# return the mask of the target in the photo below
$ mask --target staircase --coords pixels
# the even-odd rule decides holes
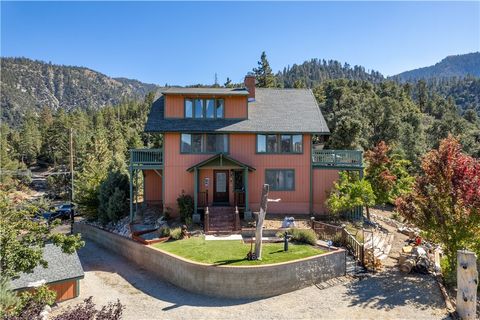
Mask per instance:
[[[208,234],[230,234],[235,232],[235,221],[236,217],[235,212],[235,208],[228,206],[216,207],[218,206],[213,206],[208,208],[209,209],[208,228]]]

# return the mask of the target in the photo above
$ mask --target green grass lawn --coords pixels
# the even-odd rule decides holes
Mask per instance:
[[[262,261],[252,261],[246,260],[246,256],[250,249],[250,244],[246,244],[241,241],[227,240],[206,241],[203,237],[193,237],[188,239],[154,244],[153,246],[174,254],[194,261],[218,265],[255,265],[276,263],[299,259],[316,255],[327,252],[311,245],[297,244],[290,243],[288,252],[283,252],[283,243],[264,243],[262,246]]]

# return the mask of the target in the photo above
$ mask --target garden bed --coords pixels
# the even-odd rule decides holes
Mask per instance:
[[[249,251],[251,246],[242,241],[228,240],[208,241],[203,237],[192,237],[187,239],[154,244],[154,247],[182,257],[193,261],[216,265],[252,265],[273,264],[311,257],[325,253],[327,251],[310,245],[289,243],[289,251],[283,251],[283,243],[262,243],[262,260],[247,260],[246,256]]]

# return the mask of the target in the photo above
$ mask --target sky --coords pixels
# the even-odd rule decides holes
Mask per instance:
[[[272,70],[276,72],[287,66],[313,58],[337,60],[379,71],[385,75],[393,75],[408,70],[434,64],[449,55],[480,51],[480,2],[237,2],[1,2],[1,57],[21,56],[59,64],[84,66],[113,77],[125,77],[162,85],[213,84],[216,72],[220,84],[229,76],[234,82],[241,82],[245,74],[256,66],[262,51],[266,51]]]

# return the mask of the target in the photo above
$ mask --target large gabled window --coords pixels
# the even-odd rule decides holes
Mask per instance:
[[[181,153],[228,153],[229,148],[228,143],[228,134],[193,134],[181,133]]]
[[[257,153],[264,153],[268,154],[275,153],[303,153],[303,146],[302,135],[280,134],[257,134]]]
[[[198,98],[194,99],[186,98],[184,104],[185,118],[204,119],[219,119],[224,118],[224,99],[202,99]]]

